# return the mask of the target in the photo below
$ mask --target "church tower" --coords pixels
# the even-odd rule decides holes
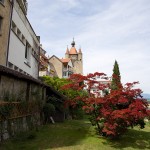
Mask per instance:
[[[83,74],[83,58],[82,54],[83,56],[81,48],[77,51],[75,46],[75,42],[73,37],[73,41],[72,41],[70,50],[69,50],[67,45],[67,49],[65,54],[65,58],[70,58],[72,60],[73,66],[73,72],[76,74]]]

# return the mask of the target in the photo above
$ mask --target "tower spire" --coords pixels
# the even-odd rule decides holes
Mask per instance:
[[[72,44],[71,42],[72,47],[76,47],[75,46],[74,36],[73,39]]]
[[[69,54],[69,51],[68,46],[67,44],[66,54]]]
[[[81,46],[80,47],[78,53],[82,53]]]

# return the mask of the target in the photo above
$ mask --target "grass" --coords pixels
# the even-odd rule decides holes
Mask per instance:
[[[85,120],[73,120],[71,121],[67,121],[63,123],[60,123],[52,124],[40,127],[39,132],[33,132],[35,131],[20,134],[14,139],[13,139],[6,141],[0,145],[0,150],[109,150],[122,149],[126,150],[141,149],[150,149],[150,123],[147,124],[145,129],[141,130],[137,128],[133,129],[130,129],[129,132],[118,140],[108,140],[95,134],[95,129],[91,126],[89,122]]]

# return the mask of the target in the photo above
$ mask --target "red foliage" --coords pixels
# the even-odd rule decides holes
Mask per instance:
[[[78,96],[73,99],[66,101],[68,102],[69,101],[69,105],[73,107],[77,105],[79,101],[82,101],[83,110],[92,116],[94,116],[94,120],[99,129],[100,134],[102,134],[108,136],[114,137],[122,135],[127,129],[129,126],[133,127],[139,124],[141,128],[144,128],[144,118],[149,117],[150,113],[147,109],[148,104],[146,100],[142,98],[141,93],[143,92],[139,89],[133,89],[134,85],[138,83],[139,82],[127,83],[123,88],[122,84],[119,89],[115,90],[111,90],[108,95],[102,96],[101,96],[100,92],[96,92],[100,90],[102,91],[109,88],[109,85],[103,84],[95,80],[95,77],[107,78],[106,74],[97,72],[93,74],[89,74],[86,76],[84,76],[76,74],[72,75],[69,79],[72,83],[63,87],[64,89],[68,89],[71,88],[75,90],[80,90],[84,88],[88,93],[87,97]],[[103,120],[103,125],[101,129],[100,129],[99,125],[101,120]],[[92,87],[93,88],[97,89],[95,93],[91,93],[91,91]]]

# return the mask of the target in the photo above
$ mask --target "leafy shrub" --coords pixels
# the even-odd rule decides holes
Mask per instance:
[[[55,112],[55,106],[54,105],[50,103],[46,103],[43,108],[44,115],[45,121],[45,123],[49,122],[50,115],[51,117]]]

